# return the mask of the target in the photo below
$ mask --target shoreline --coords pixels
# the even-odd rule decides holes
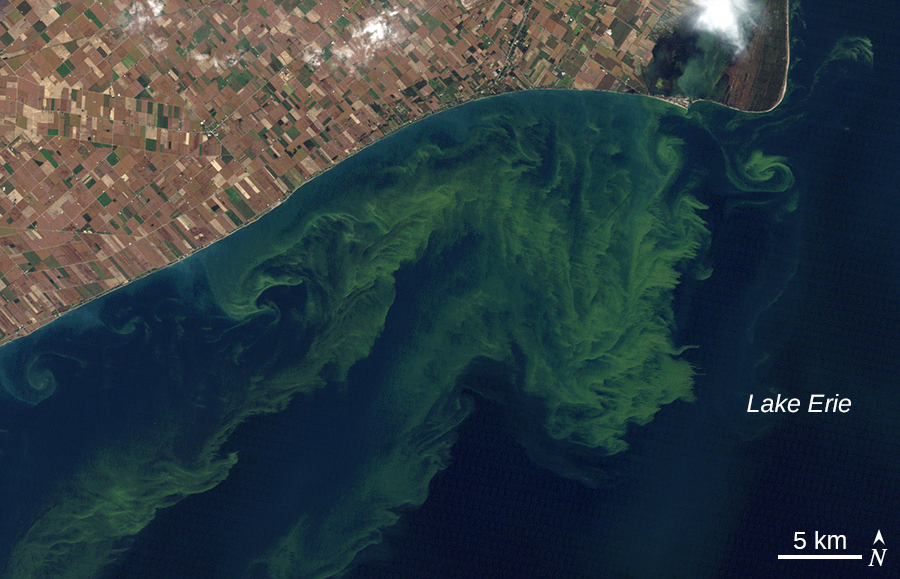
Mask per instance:
[[[312,175],[292,191],[283,195],[281,199],[239,226],[205,245],[185,254],[162,267],[148,270],[133,279],[104,291],[63,311],[52,314],[46,319],[37,321],[37,325],[23,332],[26,326],[22,326],[18,332],[4,337],[0,342],[0,350],[17,341],[49,326],[58,319],[116,291],[120,290],[153,274],[176,265],[206,249],[210,248],[246,227],[255,223],[288,200],[306,185],[341,164],[351,159],[361,152],[406,128],[431,117],[477,101],[507,94],[514,94],[535,91],[557,91],[592,92],[650,97],[689,111],[692,105],[698,102],[711,102],[734,111],[753,114],[762,114],[771,112],[783,102],[786,92],[790,67],[790,15],[788,10],[791,0],[785,0],[785,12],[786,56],[783,83],[778,100],[771,108],[761,111],[747,111],[707,99],[690,100],[685,97],[678,97],[622,92],[598,89],[579,89],[546,87],[479,95],[428,113],[401,125],[377,139],[354,150],[348,155]],[[686,105],[682,100],[689,100]]]
[[[758,111],[749,111],[741,109],[715,101],[707,99],[697,99],[691,101],[691,105],[698,102],[711,102],[734,111],[751,114],[765,114],[774,111],[783,101],[786,95],[791,60],[790,31],[790,4],[791,0],[784,0],[785,6],[785,44],[786,50],[784,72],[781,90],[778,98],[773,106],[767,109]]]

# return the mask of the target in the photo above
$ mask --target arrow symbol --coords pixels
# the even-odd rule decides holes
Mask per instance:
[[[878,530],[876,537],[873,543],[873,545],[879,543],[877,542],[881,542],[883,546],[885,543],[882,534],[880,530]]]

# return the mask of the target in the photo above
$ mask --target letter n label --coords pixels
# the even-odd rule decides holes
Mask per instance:
[[[869,566],[874,566],[874,562],[875,562],[877,558],[878,566],[882,566],[887,549],[881,549],[879,554],[879,549],[872,549],[872,555]]]

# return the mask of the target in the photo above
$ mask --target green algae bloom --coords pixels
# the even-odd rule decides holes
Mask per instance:
[[[423,504],[431,478],[447,465],[456,429],[472,409],[462,380],[488,361],[507,370],[511,378],[478,392],[504,402],[529,433],[521,439],[534,459],[559,473],[591,483],[591,476],[545,449],[573,449],[599,457],[625,450],[627,429],[648,423],[663,405],[692,398],[693,367],[680,356],[686,345],[674,343],[673,291],[684,275],[709,276],[709,269],[693,263],[711,241],[696,194],[718,166],[738,191],[784,192],[794,183],[785,159],[755,149],[728,154],[712,146],[712,158],[686,154],[692,134],[713,140],[698,116],[653,99],[611,94],[533,93],[485,100],[426,121],[388,139],[299,190],[292,201],[257,223],[185,262],[200,275],[202,289],[157,303],[151,313],[124,312],[119,323],[106,322],[113,340],[137,343],[142,361],[132,362],[163,393],[117,412],[148,417],[146,430],[92,444],[70,476],[61,478],[14,547],[7,576],[91,577],[116,560],[161,510],[222,483],[241,457],[222,448],[235,429],[251,417],[279,412],[314,395],[365,390],[370,398],[365,413],[345,419],[366,425],[356,453],[342,457],[345,479],[325,496],[296,496],[294,521],[249,563],[253,570],[274,577],[327,577],[341,572],[407,508]],[[352,368],[369,357],[389,329],[392,337],[371,376],[352,378]],[[63,390],[43,371],[34,374],[34,404]],[[111,378],[91,395],[129,387]],[[201,314],[159,313],[167,307],[193,307]],[[80,358],[86,373],[99,363]]]

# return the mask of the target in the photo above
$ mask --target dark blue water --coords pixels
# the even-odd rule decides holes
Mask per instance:
[[[777,133],[777,151],[803,162],[792,167],[806,192],[800,203],[801,218],[792,231],[774,227],[752,212],[710,202],[723,213],[709,216],[716,226],[711,258],[716,271],[702,287],[681,289],[685,323],[681,340],[701,346],[688,354],[705,372],[696,385],[698,402],[665,407],[650,425],[631,431],[631,460],[610,462],[618,480],[605,489],[554,488],[507,436],[498,435],[490,406],[475,414],[457,448],[456,462],[434,480],[429,502],[410,518],[410,531],[390,540],[390,562],[371,563],[355,572],[352,577],[862,577],[869,573],[891,573],[897,562],[886,560],[884,569],[868,568],[875,531],[881,530],[890,549],[898,534],[900,469],[896,460],[900,447],[897,351],[900,346],[900,204],[896,192],[900,176],[900,116],[897,109],[900,39],[892,6],[879,2],[808,1],[803,3],[803,28],[794,22],[794,33],[804,43],[794,49],[802,59],[791,72],[799,94],[806,96],[816,68],[841,36],[853,33],[871,38],[875,52],[875,70],[842,66],[824,88],[803,101],[804,121],[789,134]],[[746,415],[747,392],[761,386],[806,396],[811,392],[851,397],[854,409],[847,415],[794,415],[769,421]],[[864,555],[864,561],[778,561],[776,555],[794,553],[793,540],[796,531],[847,535],[847,553]],[[781,299],[752,323],[757,313],[776,297]],[[776,281],[796,267],[786,288]],[[748,344],[748,329],[756,327],[754,343]],[[784,106],[798,106],[797,93]],[[764,364],[754,357],[769,354]]]

